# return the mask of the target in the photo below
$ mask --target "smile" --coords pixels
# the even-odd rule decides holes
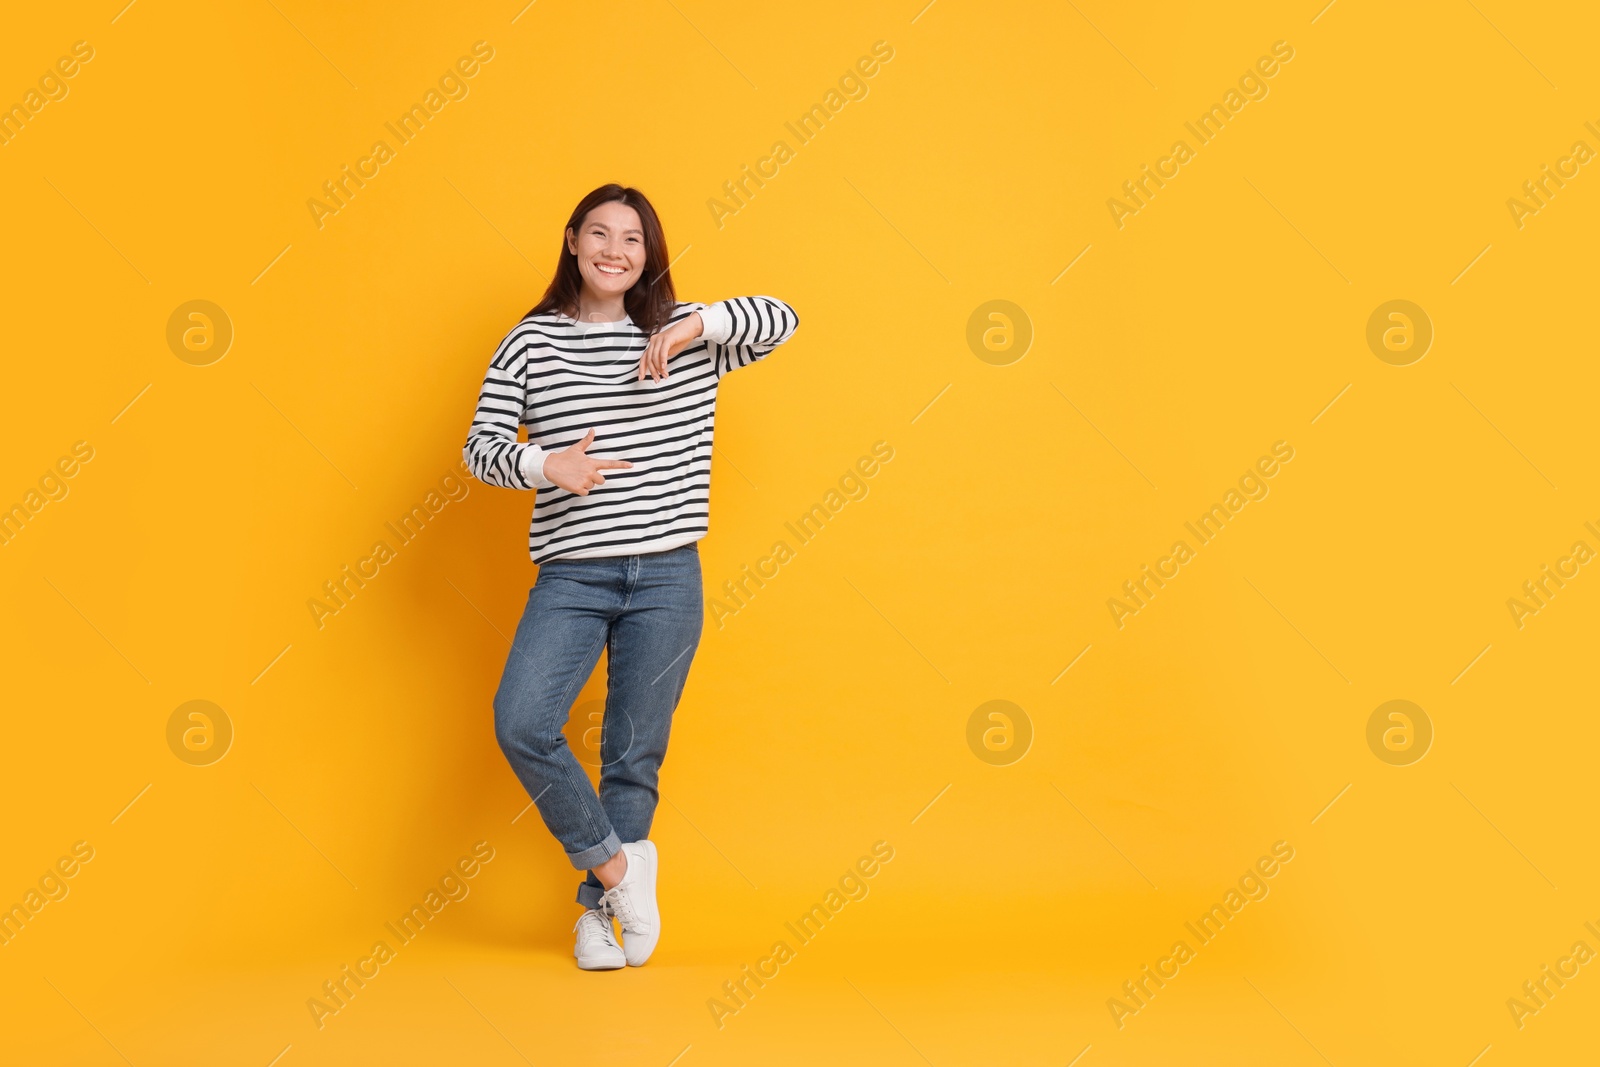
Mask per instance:
[[[604,273],[614,275],[619,275],[627,273],[626,269],[602,264],[596,264],[597,269]]]

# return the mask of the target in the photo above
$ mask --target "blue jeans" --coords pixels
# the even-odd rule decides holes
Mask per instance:
[[[665,754],[673,713],[681,697],[703,626],[701,566],[696,542],[665,551],[625,556],[550,560],[540,566],[494,699],[496,736],[506,757],[576,870],[592,868],[618,853],[623,843],[647,839],[658,800],[658,773]],[[600,785],[597,793],[562,732],[577,694],[591,675],[603,646],[608,652],[607,692],[600,742]],[[578,891],[578,903],[597,907],[603,888],[591,869]]]

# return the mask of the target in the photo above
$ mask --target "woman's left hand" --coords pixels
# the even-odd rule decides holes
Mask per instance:
[[[653,335],[649,340],[642,356],[637,379],[642,381],[647,373],[655,380],[660,381],[668,377],[667,363],[670,357],[702,335],[703,331],[703,322],[698,312],[693,312],[674,325]]]

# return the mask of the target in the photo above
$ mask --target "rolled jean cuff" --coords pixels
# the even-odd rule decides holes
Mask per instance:
[[[613,829],[603,841],[596,845],[577,853],[568,853],[569,860],[575,869],[586,870],[604,862],[621,851],[621,842]]]
[[[575,901],[587,909],[594,909],[598,907],[606,891],[601,887],[585,882],[580,883]]]

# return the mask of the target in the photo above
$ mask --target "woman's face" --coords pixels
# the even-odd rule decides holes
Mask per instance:
[[[600,296],[620,298],[639,280],[646,262],[646,253],[641,221],[636,209],[612,200],[589,211],[579,232],[567,231],[568,248],[576,257],[586,288]]]

